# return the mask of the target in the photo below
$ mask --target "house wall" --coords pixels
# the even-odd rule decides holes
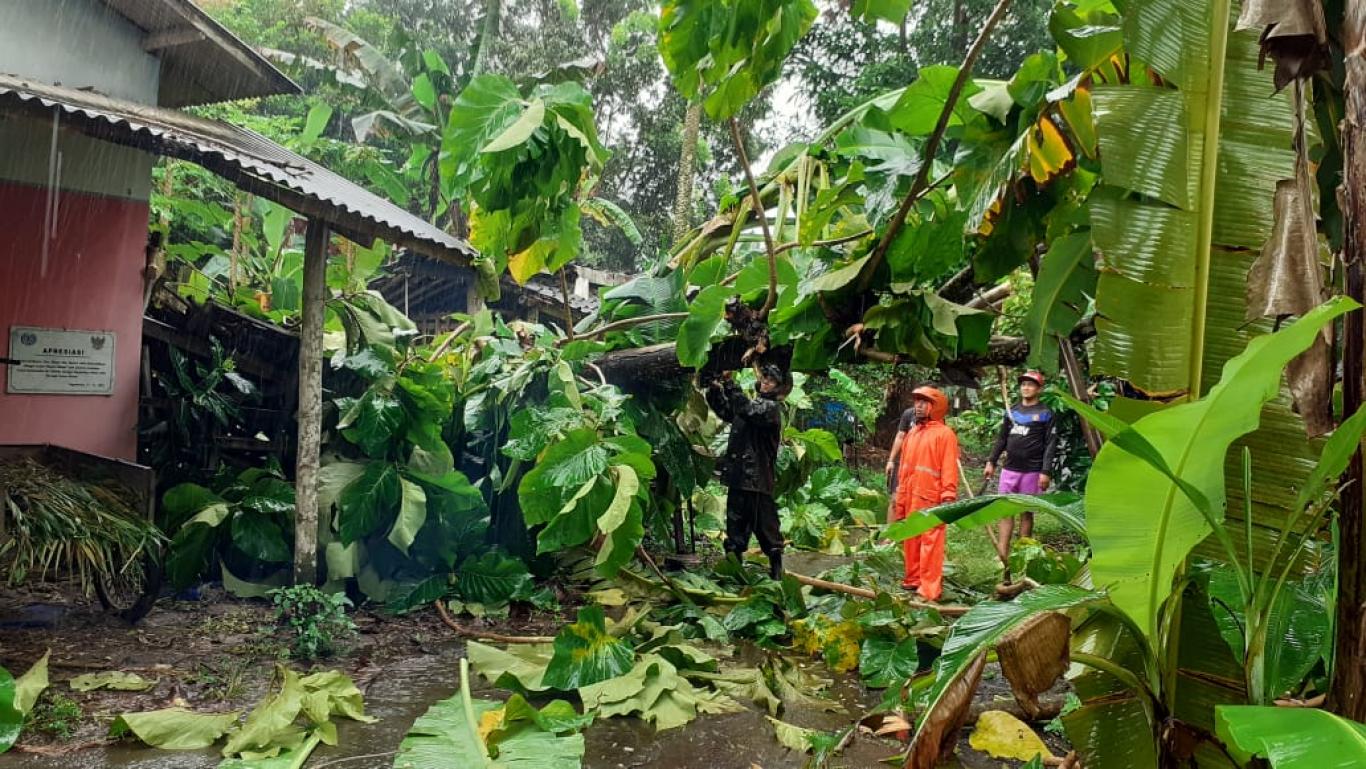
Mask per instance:
[[[151,105],[157,104],[160,60],[142,49],[145,33],[99,0],[0,0],[0,72],[35,78],[45,83],[72,88],[91,88],[106,95]]]
[[[135,459],[144,261],[153,156],[92,139],[63,128],[62,122],[0,113],[0,357],[8,357],[11,325],[114,332],[116,336],[113,395],[13,395],[6,393],[10,366],[0,366],[0,443],[48,443],[125,459]],[[141,49],[142,32],[95,0],[0,0],[0,70],[52,84],[91,89],[116,97],[155,105],[158,82],[158,60]]]

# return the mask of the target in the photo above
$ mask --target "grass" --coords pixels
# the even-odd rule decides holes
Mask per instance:
[[[60,694],[48,690],[42,694],[28,717],[28,724],[33,730],[60,740],[68,739],[73,736],[84,714],[79,704],[73,700]]]
[[[185,678],[185,683],[200,688],[204,698],[215,701],[234,701],[246,693],[247,675],[255,666],[254,661],[230,656],[224,656],[207,663],[200,663],[195,671]]]
[[[1002,577],[1002,567],[992,543],[983,528],[969,529],[951,526],[947,530],[945,579],[956,586],[980,593],[990,592]],[[1070,548],[1076,537],[1050,516],[1036,514],[1033,536],[1051,546],[1062,546]]]

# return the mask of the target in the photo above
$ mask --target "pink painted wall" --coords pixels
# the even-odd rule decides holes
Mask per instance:
[[[42,235],[47,189],[0,180],[0,358],[8,355],[10,325],[113,331],[116,335],[114,392],[111,396],[11,395],[0,385],[0,443],[49,443],[129,460],[136,459],[136,427],[141,333],[144,251],[147,236],[148,204],[143,201],[62,190],[55,238],[50,242],[46,275],[41,274]]]

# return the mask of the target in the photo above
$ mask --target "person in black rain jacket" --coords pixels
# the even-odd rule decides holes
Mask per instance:
[[[774,494],[777,456],[782,432],[781,401],[791,389],[790,379],[778,366],[768,365],[756,368],[757,397],[750,399],[733,380],[729,372],[710,381],[706,393],[707,402],[719,418],[730,423],[731,427],[726,453],[719,464],[721,481],[728,489],[724,549],[739,560],[749,545],[751,534],[757,538],[761,549],[769,559],[771,576],[775,579],[781,578],[783,542]]]

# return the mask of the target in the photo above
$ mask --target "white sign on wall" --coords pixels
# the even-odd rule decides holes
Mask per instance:
[[[18,326],[11,326],[8,358],[18,362],[7,365],[7,393],[18,394],[108,395],[113,393],[115,349],[115,334],[111,332],[55,329]]]

